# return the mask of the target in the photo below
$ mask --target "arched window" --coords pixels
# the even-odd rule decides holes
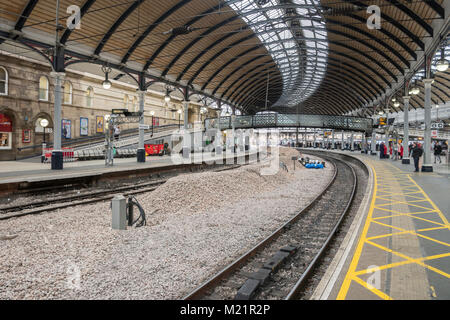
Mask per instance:
[[[87,107],[92,107],[93,105],[94,92],[92,87],[89,87],[86,92],[86,103]]]
[[[129,96],[126,94],[125,93],[124,100],[124,108],[127,109],[128,109],[129,100]]]
[[[72,104],[72,86],[70,82],[69,81],[65,81],[64,84],[64,93],[63,100],[64,104]]]
[[[49,99],[49,81],[47,77],[43,76],[41,76],[39,82],[39,100],[46,101],[50,100]]]
[[[0,95],[8,95],[8,74],[7,70],[3,67],[0,66]]]
[[[139,111],[139,107],[137,97],[133,97],[132,99],[132,103],[134,112],[138,112]]]

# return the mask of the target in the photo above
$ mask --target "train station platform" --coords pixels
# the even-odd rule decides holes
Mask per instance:
[[[182,159],[181,157],[176,161],[170,156],[161,156],[147,157],[145,163],[138,163],[136,158],[122,158],[114,160],[114,166],[105,166],[105,160],[97,160],[73,162],[64,163],[64,170],[51,170],[51,165],[41,163],[26,161],[3,161],[0,167],[0,194],[8,193],[21,186],[26,186],[32,184],[55,183],[71,182],[77,180],[93,181],[102,178],[107,178],[130,177],[155,173],[162,171],[179,170],[189,170],[190,167],[212,164],[222,164],[241,163],[243,160],[237,160],[245,157],[245,159],[253,158],[257,159],[259,155],[255,152],[251,151],[233,154],[235,153],[223,153],[222,155],[204,154],[191,154],[189,159]]]
[[[355,218],[344,240],[311,298],[315,300],[431,300],[450,299],[450,201],[449,197],[450,183],[447,165],[439,165],[434,173],[414,173],[413,165],[404,165],[400,162],[352,152],[344,152],[351,154],[365,162],[371,172],[367,193],[358,214]]]

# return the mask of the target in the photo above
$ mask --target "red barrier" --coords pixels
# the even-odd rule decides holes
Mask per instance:
[[[74,156],[74,149],[72,148],[63,148],[63,161],[66,162],[73,162],[76,160]],[[44,148],[43,150],[44,162],[46,163],[51,162],[51,160],[53,148]]]
[[[146,155],[158,155],[162,154],[162,153],[164,149],[164,145],[162,144],[145,144]]]

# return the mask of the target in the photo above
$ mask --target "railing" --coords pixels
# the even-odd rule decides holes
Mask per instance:
[[[289,114],[283,114],[269,113],[252,116],[235,116],[234,125],[235,129],[248,128],[262,128],[285,127],[297,127],[320,128],[357,131],[372,132],[373,128],[373,120],[370,118],[365,118],[348,116],[330,115]],[[220,117],[220,130],[232,129],[232,116],[228,117]],[[216,128],[218,123],[217,118],[210,118],[205,120],[205,129]]]
[[[67,140],[62,140],[62,147],[72,146],[76,150],[96,150],[94,149],[103,150],[104,148],[105,133],[94,135],[90,137],[85,137]],[[138,137],[139,129],[135,128],[131,129],[123,130],[120,136],[121,137],[120,142],[117,147],[122,147],[127,145],[134,144],[138,142]],[[176,129],[180,126],[177,124],[168,124],[170,125],[154,126],[153,130],[153,134],[157,134],[163,132]],[[42,144],[39,145],[27,146],[28,147],[18,148],[18,151],[26,150],[31,149],[38,149],[37,151],[29,155],[23,159],[29,158],[37,156],[41,153],[42,148]],[[152,138],[152,129],[150,128],[149,130],[145,130],[145,139],[147,140]],[[51,142],[46,144],[49,148],[53,147],[53,143]]]

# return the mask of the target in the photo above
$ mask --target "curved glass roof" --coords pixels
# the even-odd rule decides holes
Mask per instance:
[[[241,15],[244,20],[257,35],[269,52],[280,70],[283,80],[283,92],[280,98],[273,106],[286,106],[291,107],[296,106],[305,100],[315,92],[320,85],[325,75],[328,52],[327,34],[324,21],[320,14],[320,0],[299,0],[283,1],[282,5],[279,0],[248,0],[236,1],[230,0],[228,5]]]

